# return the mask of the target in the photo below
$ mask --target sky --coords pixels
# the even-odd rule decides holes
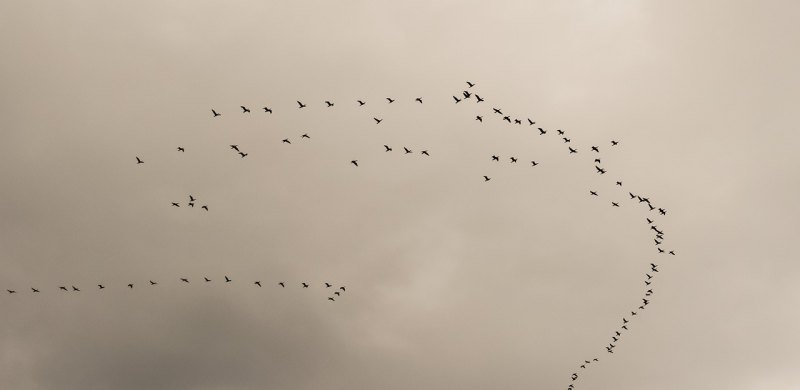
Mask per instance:
[[[522,389],[620,389],[796,389],[799,384],[800,268],[793,253],[800,173],[795,112],[800,99],[798,3],[789,1],[498,1],[296,1],[44,2],[0,2],[0,290],[18,291],[0,296],[0,374],[4,387],[18,389]],[[659,263],[650,304],[633,319],[628,312],[640,305],[650,262]],[[674,256],[657,254],[645,217],[654,218]],[[647,196],[668,212],[663,217],[627,197],[628,191]],[[624,316],[632,321],[611,355],[604,350]],[[491,107],[524,121],[521,126],[504,123]],[[467,88],[486,100],[452,100]],[[325,298],[341,285],[347,288],[333,303]],[[599,157],[608,174],[596,174],[593,159]],[[187,206],[189,194],[208,209]],[[594,356],[600,359],[583,369],[577,367]],[[564,129],[569,146],[554,133]],[[229,144],[249,154],[242,159]]]

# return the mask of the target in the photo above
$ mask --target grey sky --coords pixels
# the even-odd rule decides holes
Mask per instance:
[[[755,2],[691,1],[347,2],[72,2],[0,2],[0,207],[1,289],[17,289],[18,295],[0,297],[0,383],[13,389],[476,389],[565,388],[577,363],[598,355],[602,361],[581,374],[578,389],[794,389],[800,384],[798,263],[794,254],[800,167],[796,160],[800,137],[795,128],[800,83],[798,3],[787,1]],[[655,259],[661,266],[651,306],[639,315],[611,358],[603,349],[622,317],[640,302],[643,275]],[[627,191],[646,194],[670,213],[657,219],[677,257],[657,256],[641,205],[628,202]],[[581,152],[571,157],[556,136],[539,137],[533,126],[507,126],[490,113],[493,106],[550,130],[564,129]],[[486,102],[453,104],[451,96],[465,88],[469,79]],[[349,287],[336,303],[326,301],[323,280]],[[595,174],[588,146],[599,145],[607,176]],[[207,213],[184,206],[189,193],[211,208]],[[81,293],[58,293],[59,285],[80,285]],[[238,144],[249,156],[241,160],[227,145]],[[416,153],[402,156],[403,145]],[[211,107],[224,114],[212,119]]]

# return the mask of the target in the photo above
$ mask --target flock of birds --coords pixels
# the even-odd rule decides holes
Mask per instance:
[[[597,175],[606,175],[610,172],[602,166],[601,146],[595,145],[585,148],[578,147],[571,136],[561,129],[551,130],[536,126],[536,121],[527,116],[521,118],[504,112],[501,108],[491,107],[491,112],[487,109],[474,115],[474,120],[482,124],[493,120],[499,123],[512,126],[522,126],[526,124],[534,130],[533,134],[537,137],[556,137],[565,147],[569,156],[588,155]],[[654,290],[655,275],[659,273],[658,264],[652,261],[643,281],[645,289],[638,304],[622,317],[620,325],[611,332],[609,345],[604,346],[604,350],[609,356],[613,354],[617,345],[622,339],[636,317],[649,307]],[[645,213],[649,213],[645,219],[652,234],[657,255],[676,255],[674,250],[664,248],[665,232],[656,225],[656,219],[668,215],[665,208],[654,205],[648,196],[627,190],[627,200],[634,205],[639,205]],[[467,81],[467,88],[451,96],[455,104],[462,106],[469,101],[474,101],[479,109],[486,100],[473,91],[474,83]],[[573,390],[582,373],[602,360],[599,355],[580,360],[571,376],[567,390]],[[491,154],[489,161],[496,164],[505,161],[515,165],[521,159],[517,156],[502,157],[497,154]],[[238,145],[230,145],[230,149],[243,159],[249,155]],[[622,201],[618,199],[609,199],[610,207],[622,207]],[[342,285],[328,300],[333,301],[346,289]],[[591,197],[601,198],[600,191],[590,188],[587,193]],[[621,145],[619,140],[609,140],[608,149]],[[242,115],[251,115],[251,110],[245,106],[240,106]],[[367,105],[367,101],[359,99],[354,102],[359,108]],[[212,118],[222,117],[222,113],[211,108]],[[196,199],[190,194],[187,206],[194,207]],[[372,116],[375,125],[381,125],[385,119]],[[296,100],[298,110],[306,108],[308,104]],[[300,138],[301,142],[310,140],[311,136],[305,132]],[[329,100],[324,101],[326,108],[333,108],[336,104]],[[273,113],[273,109],[265,106],[262,113],[269,115]],[[614,180],[612,184],[616,187],[623,187],[622,180]],[[359,167],[359,160],[354,158],[349,162],[352,166]],[[385,97],[386,104],[392,104],[396,102],[395,98]],[[386,153],[393,152],[394,148],[388,145],[383,145]],[[416,153],[404,145],[403,154]],[[420,155],[430,157],[430,153],[427,149],[419,152]],[[423,104],[423,97],[414,98],[415,104]],[[535,160],[529,160],[532,168],[541,164]],[[141,157],[136,156],[136,164],[145,164]],[[483,175],[483,181],[488,182],[492,180],[491,176]],[[291,145],[292,140],[285,138],[280,142]],[[180,208],[180,203],[172,201],[172,206]],[[187,278],[179,278],[184,283],[190,283]],[[261,287],[261,281],[254,281],[254,285]],[[59,286],[60,290],[69,291],[66,286]],[[302,288],[308,288],[309,284],[303,281]],[[135,284],[131,283],[126,286],[132,290]],[[182,153],[186,150],[179,146],[177,150]],[[77,287],[71,286],[73,291],[81,291]],[[200,207],[208,212],[207,204]],[[285,288],[285,283],[281,282],[276,284]],[[325,283],[326,288],[333,288],[331,284]],[[225,283],[232,282],[226,275]],[[152,286],[159,283],[152,281],[148,282]],[[33,292],[37,293],[40,291],[32,287]],[[99,290],[106,287],[98,284]],[[204,278],[205,282],[211,282],[209,278]],[[7,290],[12,294],[17,291]]]

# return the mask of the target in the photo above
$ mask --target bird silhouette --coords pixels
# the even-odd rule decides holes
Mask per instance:
[[[418,102],[421,104],[423,103],[423,102],[421,97],[419,97],[414,100]]]
[[[282,142],[284,143],[291,144],[290,140],[287,138],[288,139],[283,139]]]
[[[469,88],[472,88],[475,84],[469,81],[466,81],[467,85],[468,83]]]
[[[68,289],[64,286],[60,286],[59,289],[64,291],[68,291]]]
[[[387,100],[389,104],[393,103],[395,100],[391,98],[387,97],[386,100]]]
[[[534,165],[534,167],[539,164],[535,161],[531,161],[533,167]]]
[[[452,96],[455,101],[456,104],[460,102],[462,100],[458,98],[459,97],[453,96]]]
[[[477,104],[478,103],[482,102],[485,100],[479,96],[480,95],[475,94]]]
[[[284,282],[279,282],[278,285],[279,285],[284,288],[285,288],[285,286]]]
[[[517,158],[513,157],[510,157],[510,162],[513,163],[517,163]]]
[[[482,122],[483,120],[482,116],[476,116],[476,120]]]
[[[250,113],[250,110],[243,106],[239,106],[242,108],[244,114],[245,113]]]
[[[269,113],[271,114],[273,113],[272,109],[271,109],[267,107],[263,107],[263,109],[265,113]]]
[[[206,211],[209,211],[209,209],[207,205],[202,205],[204,206],[200,207]]]
[[[228,283],[232,281],[231,279],[228,278],[230,277],[224,276],[226,284],[227,283]]]
[[[309,286],[309,284],[304,282],[301,283],[303,288],[308,288]]]
[[[236,152],[240,152],[239,147],[238,149],[238,145],[230,145],[230,148],[236,151]]]
[[[424,150],[420,153],[423,155],[430,156],[427,150]]]
[[[301,140],[303,138],[308,139],[312,138],[306,133],[305,133],[301,136]]]
[[[181,152],[185,152],[185,149],[184,148],[179,146],[178,148],[177,146],[177,150]]]
[[[172,206],[176,207],[180,207],[179,203],[174,202],[170,203],[172,204]]]
[[[577,150],[570,147],[568,147],[570,154],[575,153],[577,153]]]
[[[104,289],[105,287],[104,285],[100,284],[97,285],[99,289]],[[63,289],[66,291],[66,288]]]
[[[190,193],[189,198],[189,200],[193,202],[196,200]]]
[[[511,121],[510,116],[504,116],[503,119],[504,120],[510,123],[511,123]]]
[[[380,124],[382,121],[382,119],[374,118],[373,118],[376,122],[376,124]]]
[[[483,177],[485,180],[485,182],[487,182],[491,180],[491,178],[487,176],[484,175]]]
[[[142,164],[145,162],[142,160],[137,156],[136,159],[137,160],[137,164]]]
[[[327,106],[327,107],[331,107],[334,106],[334,103],[331,102],[326,100],[325,102]]]
[[[357,101],[360,107],[361,106],[362,106],[366,104],[366,103],[360,100],[357,100]]]
[[[547,131],[541,128],[538,128],[538,129],[540,133],[540,135],[544,135],[548,132]]]
[[[133,288],[133,284],[131,283],[127,285],[131,290]]]
[[[150,285],[154,285],[158,284],[158,283],[151,280],[149,280]]]
[[[563,137],[564,142],[567,143],[571,142],[571,140],[565,137]]]
[[[74,286],[71,286],[72,290],[75,291],[79,292],[80,290],[80,289]]]
[[[605,174],[606,172],[606,170],[602,168],[601,168],[598,166],[596,166],[596,168],[597,172],[601,174]]]
[[[617,141],[612,140],[611,142],[612,146],[614,146],[618,145],[619,142]]]
[[[242,157],[240,158],[244,158],[248,155],[247,153],[239,152],[239,155]]]
[[[260,287],[262,287],[261,282],[259,281],[255,281],[254,284]]]
[[[493,155],[491,157],[493,161],[498,161],[499,163],[499,156]]]
[[[297,107],[301,109],[305,107],[306,107],[306,105],[299,101],[296,101],[299,107]]]
[[[521,123],[521,120],[517,119],[514,119],[514,123],[518,125],[521,125],[522,121]]]
[[[218,113],[214,110],[214,109],[212,109],[213,117],[216,117],[222,115]]]
[[[403,148],[405,152],[405,154],[407,154],[414,153],[412,151],[405,147],[403,147]]]
[[[13,294],[17,292],[14,290],[8,290],[6,291],[10,294]]]
[[[502,115],[501,109],[495,108],[493,108],[493,111],[498,114]]]
[[[630,195],[631,199],[635,199],[636,195],[635,195],[630,192],[629,193],[629,197]]]
[[[31,288],[32,292],[36,293],[40,292],[39,290],[35,288]]]
[[[387,145],[384,145],[386,153],[387,152],[392,151],[393,149]]]
[[[340,288],[339,289],[343,291],[347,291],[346,290],[345,286],[340,286]]]
[[[358,167],[358,165],[357,160],[352,160],[351,163],[352,164],[357,167]]]
[[[622,186],[622,182],[621,181],[617,181],[616,184],[618,186]]]
[[[657,248],[658,252],[661,253],[665,253],[665,251],[663,249],[659,248]]]
[[[597,196],[598,196],[598,193],[594,191],[591,191],[590,189],[590,195]]]
[[[615,207],[620,207],[618,203],[614,202],[612,202],[612,206]]]
[[[335,291],[334,294],[335,295],[340,296],[341,295],[339,291]]]
[[[594,162],[598,164],[602,163],[601,162],[601,160],[599,159],[595,159]]]
[[[669,253],[671,255],[676,255],[674,251],[672,250],[670,250]]]
[[[592,145],[591,150],[599,153],[599,150],[597,146],[593,146]]]
[[[531,124],[531,126],[535,124],[536,122],[531,120],[530,118],[527,118],[527,120],[529,124],[530,126]]]
[[[326,282],[324,283],[326,287],[327,288],[333,287],[332,286],[332,284]]]
[[[559,135],[564,135],[565,133],[563,130],[559,129],[557,131]]]
[[[186,283],[189,283],[189,280],[186,278],[180,278],[180,280]]]
[[[332,297],[328,297],[328,300],[333,301],[334,301],[336,300]]]
[[[662,208],[658,208],[659,213],[662,215],[666,215],[666,210]]]

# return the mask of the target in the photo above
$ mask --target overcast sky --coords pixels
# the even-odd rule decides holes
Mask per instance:
[[[102,1],[0,2],[0,292],[0,382],[9,389],[564,389],[577,369],[576,389],[796,389],[800,383],[799,266],[794,252],[800,183],[796,118],[800,92],[798,2],[696,1],[336,1],[145,1],[125,3]],[[630,318],[645,290],[643,279],[651,261],[660,264],[649,307]],[[645,217],[654,218],[676,256],[658,255]],[[624,316],[633,320],[611,356],[604,350]],[[627,197],[628,191],[647,196],[669,213],[663,217]],[[452,102],[470,80],[485,102]],[[323,281],[348,288],[334,303]],[[495,107],[524,123],[510,126],[490,110]],[[609,173],[598,176],[592,160],[598,156]],[[584,370],[577,366],[594,356],[601,359]],[[79,287],[81,292],[59,292],[58,286]],[[187,205],[189,194],[198,199],[195,209]],[[565,130],[569,146],[554,133]],[[230,143],[249,155],[240,159]]]

